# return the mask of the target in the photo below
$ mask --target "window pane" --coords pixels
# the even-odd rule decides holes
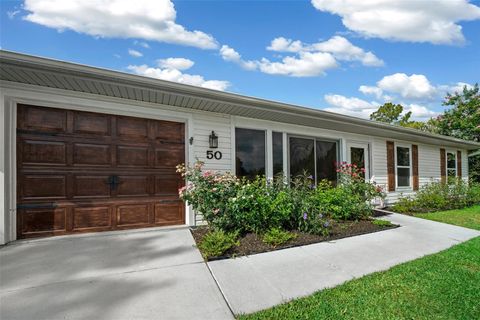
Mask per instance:
[[[236,128],[235,135],[236,161],[236,176],[244,176],[252,179],[259,175],[265,175],[265,131],[260,130],[256,130]]]
[[[365,150],[366,149],[362,148],[351,147],[350,150],[351,156],[350,154],[351,162],[351,163],[357,165],[358,168],[362,168],[365,169]],[[366,177],[364,173],[361,173],[362,177]]]
[[[303,174],[305,170],[308,175],[315,175],[314,160],[314,139],[309,139],[290,137],[289,139],[290,151],[289,149],[290,157],[290,175],[292,178],[298,175]]]
[[[410,164],[410,157],[409,152],[410,154],[409,148],[399,147],[397,147],[397,165],[400,166],[409,166]]]
[[[455,169],[456,167],[456,163],[455,154],[453,153],[447,153],[447,168]]]
[[[272,133],[273,155],[273,175],[275,176],[283,172],[283,134],[279,132],[274,132]]]
[[[320,141],[316,140],[317,175],[317,183],[324,179],[334,182],[336,182],[337,178],[336,168],[335,165],[337,161],[337,146],[336,142]]]
[[[406,187],[410,186],[410,168],[397,168],[398,186],[401,187]]]

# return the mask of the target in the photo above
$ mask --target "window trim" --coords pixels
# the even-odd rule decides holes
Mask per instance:
[[[248,127],[240,126],[234,126],[233,130],[234,132],[233,140],[234,142],[233,152],[234,156],[232,161],[235,163],[235,170],[233,174],[238,177],[242,177],[243,176],[238,176],[237,173],[238,168],[236,166],[237,149],[236,138],[237,138],[236,129],[254,130],[259,131],[263,131],[264,133],[265,145],[264,153],[265,151],[265,161],[264,168],[265,172],[264,174],[265,178],[267,175],[268,167],[268,138],[267,129],[261,129]]]
[[[336,153],[337,163],[341,157],[340,150],[341,144],[341,140],[339,139],[325,138],[321,137],[304,135],[294,134],[289,134],[287,131],[286,136],[287,148],[284,148],[284,152],[286,152],[288,161],[287,162],[287,170],[288,168],[287,178],[290,183],[291,178],[291,174],[290,169],[291,165],[290,152],[290,138],[298,138],[302,139],[313,140],[314,144],[314,168],[315,186],[317,183],[317,153],[316,142],[317,140],[336,143]],[[338,174],[337,176],[337,182],[338,180]]]
[[[457,156],[457,152],[454,150],[446,150],[445,155],[445,162],[446,172],[445,170],[447,182],[448,184],[450,176],[448,175],[449,171],[454,170],[455,173],[453,177],[455,179],[457,178],[458,170]],[[448,163],[448,154],[453,154],[453,158],[455,162],[455,164],[454,168],[449,168]]]
[[[394,190],[413,190],[413,178],[412,151],[412,146],[407,144],[398,143],[394,143],[395,171],[395,180],[396,189]],[[398,159],[397,152],[399,147],[402,148],[407,148],[409,151],[409,166],[399,166],[398,163]],[[409,186],[399,186],[398,184],[399,180],[398,175],[398,168],[408,168],[409,170]]]

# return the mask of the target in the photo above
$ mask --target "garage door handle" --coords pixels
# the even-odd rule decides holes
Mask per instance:
[[[49,203],[51,204],[45,203],[39,203],[35,204],[33,203],[31,204],[21,204],[17,205],[17,209],[54,209],[58,207],[59,206],[55,203]]]

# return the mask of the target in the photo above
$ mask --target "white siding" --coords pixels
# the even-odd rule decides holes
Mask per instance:
[[[229,115],[213,114],[206,113],[204,114],[194,114],[193,117],[194,136],[193,148],[194,158],[205,162],[205,169],[209,170],[226,172],[227,171],[231,171],[232,166],[231,159],[232,150],[231,139],[231,118]],[[209,136],[211,133],[213,129],[218,137],[218,149],[209,149]],[[206,154],[207,150],[219,151],[223,154],[221,160],[213,159],[207,159]]]

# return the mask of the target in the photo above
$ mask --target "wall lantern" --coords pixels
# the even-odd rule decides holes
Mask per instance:
[[[218,136],[214,133],[216,132],[212,131],[209,137],[209,147],[212,148],[218,148]]]

